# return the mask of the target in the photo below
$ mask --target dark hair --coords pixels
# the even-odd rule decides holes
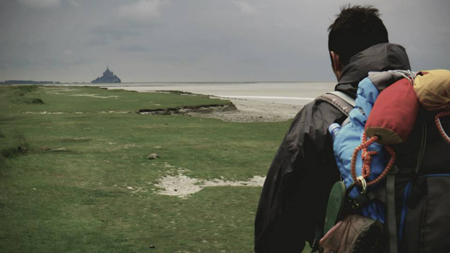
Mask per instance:
[[[357,53],[367,48],[376,44],[389,42],[388,37],[388,33],[382,21],[379,17],[379,10],[371,6],[361,6],[357,5],[353,6],[348,5],[342,7],[341,10],[333,24],[332,23],[328,29],[329,33],[329,38],[328,43],[329,51],[333,51],[339,55],[341,62],[345,65],[349,62],[350,58]]]

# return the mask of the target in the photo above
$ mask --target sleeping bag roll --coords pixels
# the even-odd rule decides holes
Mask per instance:
[[[407,78],[403,78],[388,87],[380,93],[369,116],[365,126],[365,134],[370,138],[377,134],[379,138],[377,142],[384,145],[390,145],[405,142],[409,137],[413,129],[416,119],[419,107],[419,103],[412,84]]]
[[[437,70],[422,71],[416,76],[414,84],[414,89],[420,102],[428,111],[445,110],[450,110],[450,70],[437,69]]]

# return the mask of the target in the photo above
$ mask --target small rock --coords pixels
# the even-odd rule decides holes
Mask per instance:
[[[155,248],[155,246],[153,245],[149,245],[149,248]]]
[[[22,146],[18,146],[17,150],[19,151],[17,152],[24,153],[27,151],[27,147]]]
[[[65,152],[68,150],[65,148],[59,148],[51,150],[53,152]]]
[[[152,160],[159,158],[158,154],[154,153],[150,154],[147,158],[147,159]]]
[[[44,102],[39,98],[31,98],[33,99],[29,99],[27,102],[34,104],[44,104]]]

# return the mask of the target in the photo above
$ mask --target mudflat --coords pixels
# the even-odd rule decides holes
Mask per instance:
[[[334,90],[335,83],[319,82],[252,82],[248,83],[127,83],[123,83],[115,85],[112,84],[100,86],[110,89],[120,89],[137,91],[142,92],[168,90],[175,90],[219,97],[231,99],[243,99],[263,102],[285,104],[304,105],[315,99],[318,96],[326,92]]]
[[[211,96],[213,98],[224,99],[232,101],[238,109],[237,111],[217,112],[209,114],[201,114],[197,113],[191,114],[195,116],[209,118],[216,118],[231,122],[265,122],[284,121],[293,118],[302,108],[306,104],[312,101],[317,97],[322,94],[333,90],[335,83],[315,82],[304,83],[298,82],[257,82],[253,83],[137,83],[115,85],[105,85],[101,87],[113,90],[119,89],[143,92],[180,91]]]

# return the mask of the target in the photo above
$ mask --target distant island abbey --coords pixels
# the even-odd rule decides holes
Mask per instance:
[[[117,77],[117,76],[113,74],[113,72],[109,70],[109,66],[107,66],[107,69],[103,72],[103,76],[101,77],[99,77],[92,81],[91,83],[121,83],[121,79]]]

